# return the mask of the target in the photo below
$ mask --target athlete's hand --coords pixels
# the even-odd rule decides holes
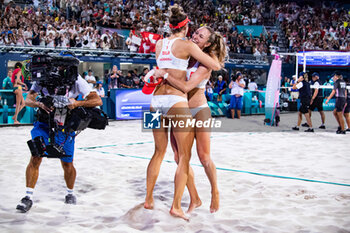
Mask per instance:
[[[164,76],[167,72],[163,69],[154,69],[155,71],[154,70],[154,75],[153,76],[157,78],[164,77]]]
[[[311,99],[310,104],[311,106],[313,103],[313,99]]]
[[[328,104],[329,100],[328,98],[325,103]]]

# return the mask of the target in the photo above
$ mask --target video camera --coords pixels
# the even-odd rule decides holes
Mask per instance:
[[[78,72],[79,60],[74,57],[70,57],[52,56],[44,54],[40,54],[38,55],[33,55],[29,64],[29,68],[31,73],[32,80],[36,82],[41,86],[46,88],[50,95],[64,95],[68,87],[68,90],[76,81],[78,77]]]
[[[67,109],[70,102],[67,96],[68,92],[78,79],[78,71],[79,61],[77,58],[69,56],[52,56],[44,54],[33,55],[29,64],[29,68],[32,75],[32,81],[34,81],[40,86],[47,89],[48,93],[41,92],[42,96],[37,100],[43,103],[47,107],[55,110],[49,114],[40,108],[38,109],[37,116],[39,122],[43,122],[48,124],[49,132],[49,140],[45,143],[44,137],[37,137],[27,142],[33,156],[53,158],[58,158],[67,157],[63,149],[63,145],[59,145],[55,143],[56,132],[63,132],[67,135],[76,131],[80,132],[88,127],[96,129],[104,129],[108,123],[107,115],[99,109],[79,107],[72,110]]]

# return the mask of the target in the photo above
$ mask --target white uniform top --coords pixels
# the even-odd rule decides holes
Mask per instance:
[[[188,66],[188,63],[189,59],[180,59],[176,57],[172,54],[171,50],[173,43],[178,39],[182,39],[180,38],[175,38],[171,40],[170,40],[166,38],[162,40],[162,48],[160,53],[157,59],[157,64],[160,69],[165,69],[167,68],[172,69],[176,69],[186,71]]]
[[[82,94],[84,99],[92,90],[90,86],[87,82],[88,81],[84,80],[79,74],[78,78],[75,83],[69,91],[67,97],[68,98],[75,98],[80,94]],[[42,89],[43,94],[45,95],[49,95],[48,90],[45,88],[44,88],[35,82],[33,82],[32,88],[30,89],[39,94]]]
[[[193,67],[187,69],[187,72],[186,77],[187,81],[190,79],[192,74],[195,73],[198,68],[200,63],[197,61],[194,66],[191,66]],[[207,83],[209,79],[205,79],[203,80],[195,87],[200,88],[204,88],[206,87],[206,83]]]

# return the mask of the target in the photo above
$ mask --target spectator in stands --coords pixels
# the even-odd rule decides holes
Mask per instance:
[[[137,36],[132,34],[134,33],[130,32],[129,36],[126,41],[127,42],[125,42],[128,47],[129,51],[132,52],[137,52],[139,48],[139,44],[137,40],[140,40],[139,42],[141,43],[141,38]]]
[[[101,81],[97,81],[95,85],[95,88],[94,89],[99,96],[101,97],[105,97],[105,91],[103,87],[103,85]]]
[[[127,76],[122,78],[121,81],[120,87],[125,88],[132,88],[133,82],[133,71],[131,70],[129,70],[127,74]]]
[[[213,92],[214,86],[212,81],[211,80],[210,78],[206,84],[206,86],[205,95],[208,101],[213,101]]]
[[[253,91],[257,91],[258,90],[258,86],[257,85],[255,82],[254,78],[250,78],[252,79],[249,79],[248,88],[248,90]]]
[[[7,77],[3,80],[3,82],[2,89],[7,90],[13,90],[13,83],[11,81],[12,73],[13,73],[12,69],[9,69]]]
[[[220,102],[222,101],[222,94],[224,94],[225,93],[227,88],[227,84],[225,80],[223,80],[223,76],[219,74],[218,79],[215,85],[215,92],[218,93],[217,101]]]
[[[96,85],[96,79],[93,75],[93,73],[91,69],[90,70],[89,68],[88,73],[85,78],[85,79],[89,84],[91,87],[92,89],[95,83]]]
[[[231,84],[230,82],[229,87],[231,90],[231,95],[230,106],[232,119],[236,118],[235,117],[235,111],[237,111],[237,118],[240,119],[241,115],[241,111],[243,104],[243,98],[245,83],[243,79],[243,75],[241,73],[237,73],[236,76],[236,78],[231,80]]]
[[[277,46],[279,39],[277,33],[261,36],[259,40],[237,36],[237,29],[235,25],[261,25],[267,22],[274,23],[277,19],[287,39],[291,51],[302,50],[303,48],[317,50],[350,50],[349,30],[348,29],[349,15],[346,9],[332,7],[328,8],[315,4],[314,8],[302,2],[300,6],[288,3],[271,3],[271,1],[259,1],[258,5],[255,0],[239,1],[231,1],[230,4],[224,4],[221,0],[214,4],[210,1],[188,1],[180,0],[180,4],[189,9],[189,18],[196,18],[196,25],[210,24],[227,37],[231,52],[255,54],[259,57],[269,53],[266,48],[270,48],[270,45]],[[156,32],[162,35],[168,30],[165,26],[165,22],[160,13],[166,9],[166,1],[147,2],[131,1],[115,2],[107,1],[103,2],[97,1],[88,4],[84,1],[61,0],[56,4],[52,4],[52,1],[42,3],[44,7],[48,7],[45,12],[40,9],[34,10],[30,8],[22,9],[14,4],[8,4],[2,15],[3,20],[0,25],[6,26],[15,35],[10,35],[6,39],[6,44],[15,45],[22,42],[19,30],[21,25],[27,25],[40,26],[41,30],[45,32],[45,37],[52,33],[56,37],[56,31],[67,27],[68,38],[90,27],[95,30],[99,26],[105,26],[119,28],[131,29],[137,25],[149,31]],[[29,34],[22,28],[25,44],[30,44]],[[96,48],[102,47],[97,41],[95,37],[91,47]],[[129,51],[138,52],[138,47],[137,43],[135,47],[131,46]],[[117,46],[109,41],[112,49]],[[135,41],[130,38],[128,45]],[[4,43],[4,38],[0,38],[0,42]]]
[[[119,71],[116,65],[114,65],[108,79],[108,87],[110,91],[110,89],[119,88],[120,84],[119,86],[119,77],[123,75],[122,74],[120,70]]]
[[[285,75],[283,82],[281,83],[283,87],[289,87],[290,85],[290,79],[286,76]]]
[[[143,87],[143,83],[141,83],[141,81],[139,77],[135,76],[133,79],[133,81],[132,88],[141,89]]]

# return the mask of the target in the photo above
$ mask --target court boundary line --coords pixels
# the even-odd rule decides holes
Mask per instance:
[[[350,187],[350,184],[348,184],[333,182],[317,180],[302,178],[297,177],[293,177],[277,175],[249,171],[233,169],[226,168],[216,167],[216,170],[228,171],[256,175],[268,177],[284,179],[288,179],[302,181],[310,182],[327,184],[343,186]],[[115,155],[123,157],[137,158],[140,159],[150,160],[152,159],[147,157],[141,156],[127,155],[123,154],[110,152],[94,150],[90,149],[81,149],[87,151],[96,152],[104,154],[108,154]],[[196,164],[190,163],[190,165],[200,167],[204,167],[200,164]],[[175,161],[167,160],[163,160],[164,162],[171,163],[175,163]]]

